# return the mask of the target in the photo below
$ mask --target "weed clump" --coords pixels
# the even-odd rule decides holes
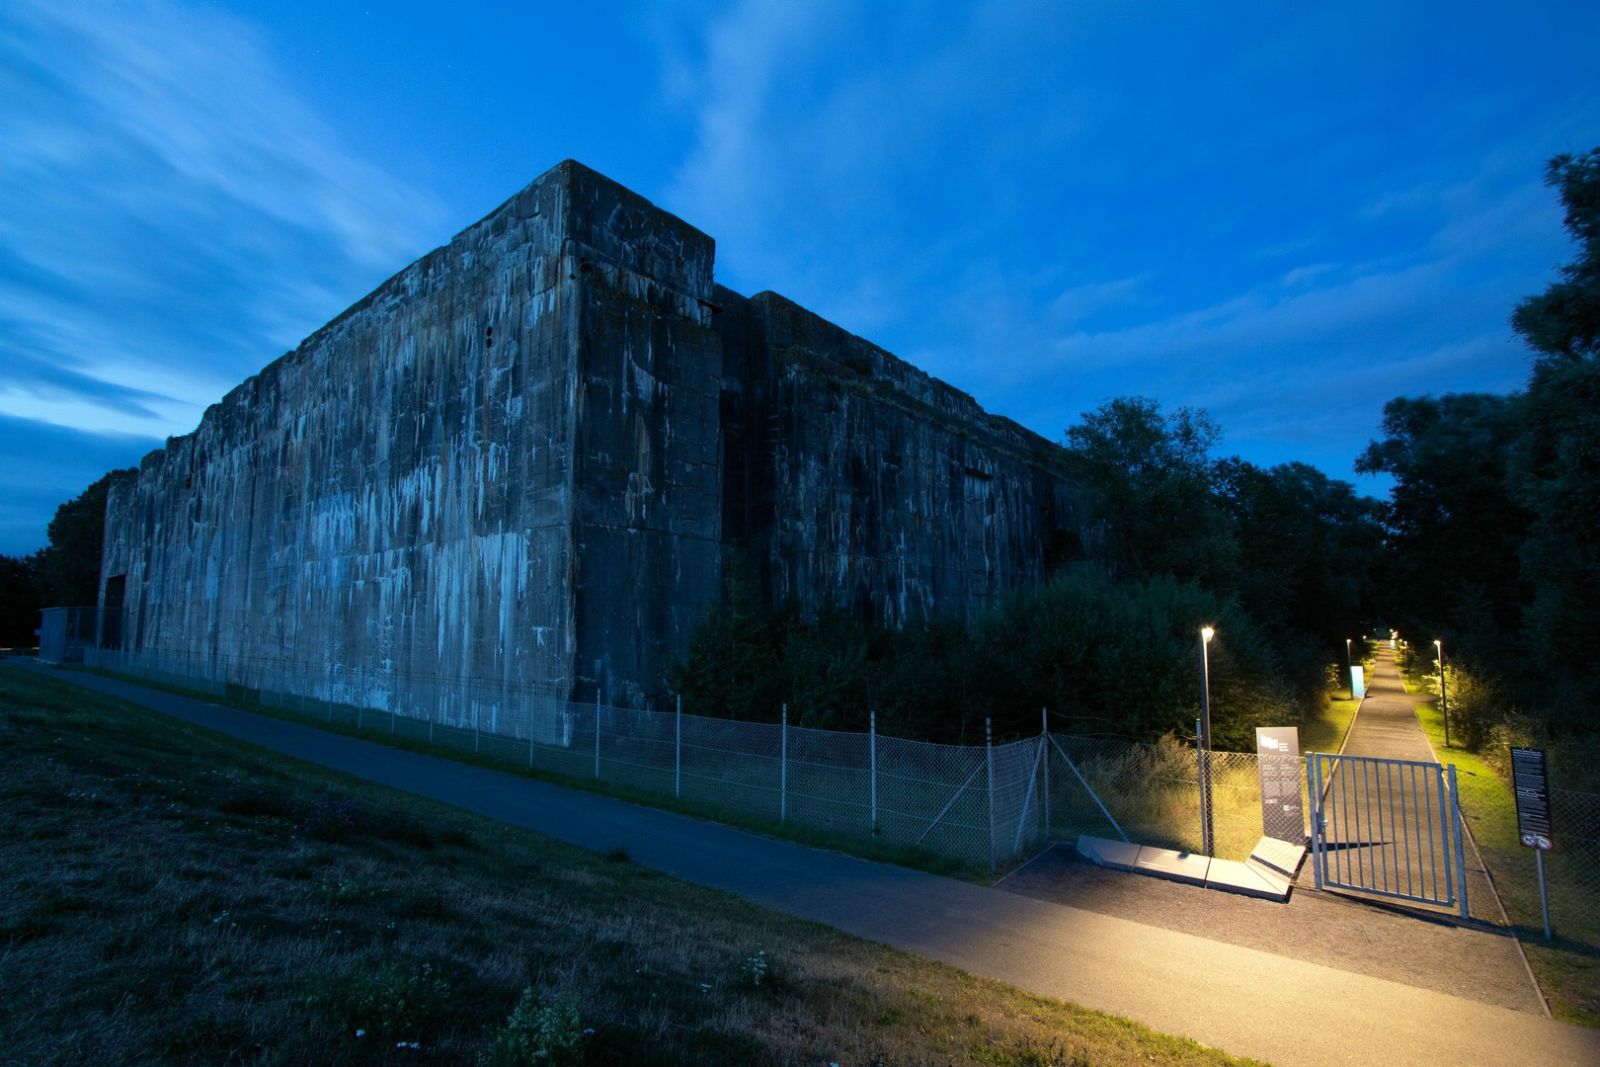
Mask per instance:
[[[575,998],[570,993],[562,992],[547,1000],[542,1000],[532,986],[524,989],[514,1010],[480,1062],[488,1067],[567,1067],[584,1062],[583,1041],[595,1031],[584,1028]]]

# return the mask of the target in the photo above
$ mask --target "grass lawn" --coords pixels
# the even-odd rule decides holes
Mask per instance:
[[[27,1064],[684,1063],[1221,1064],[1243,1062],[1121,1019],[1054,1002],[644,870],[621,856],[596,855],[446,807],[291,761],[142,709],[18,671],[0,670],[0,999],[0,1059]]]
[[[1456,765],[1463,813],[1553,1013],[1561,1018],[1591,1026],[1600,1026],[1600,945],[1600,916],[1594,899],[1552,882],[1551,905],[1555,939],[1547,943],[1544,939],[1533,851],[1521,845],[1518,835],[1513,790],[1487,760],[1467,750],[1444,747],[1442,717],[1434,703],[1417,703],[1420,722],[1441,762]]]
[[[1338,695],[1349,690],[1336,690],[1325,695],[1323,707],[1318,715],[1299,726],[1301,753],[1316,752],[1337,753],[1342,745],[1347,732],[1361,702]]]

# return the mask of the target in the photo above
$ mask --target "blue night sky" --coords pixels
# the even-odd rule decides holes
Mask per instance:
[[[921,3],[443,4],[5,0],[0,22],[0,553],[41,547],[52,510],[111,467],[131,465],[165,436],[191,431],[205,407],[410,261],[450,238],[563,157],[579,159],[683,217],[718,240],[718,279],[745,294],[773,288],[972,393],[986,406],[1052,438],[1106,398],[1131,393],[1208,409],[1227,431],[1221,450],[1265,465],[1301,458],[1345,479],[1392,396],[1519,388],[1529,360],[1506,324],[1514,302],[1546,285],[1571,251],[1541,170],[1548,156],[1600,145],[1600,4],[1354,4]]]

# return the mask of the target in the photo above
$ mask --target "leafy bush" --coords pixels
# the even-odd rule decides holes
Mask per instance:
[[[768,983],[771,971],[770,963],[764,950],[760,950],[740,960],[738,968],[739,983],[741,987],[754,991],[759,990]]]
[[[533,987],[525,988],[504,1027],[495,1037],[485,1060],[488,1067],[564,1067],[583,1063],[583,1042],[588,1033],[582,1027],[581,1017],[575,999],[567,992],[559,993],[549,1000],[542,1000]]]

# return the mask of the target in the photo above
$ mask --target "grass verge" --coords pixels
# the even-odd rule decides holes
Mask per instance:
[[[1442,716],[1433,702],[1416,702],[1418,718],[1441,762],[1455,765],[1463,813],[1553,1014],[1569,1021],[1600,1028],[1600,951],[1600,921],[1593,899],[1551,883],[1551,909],[1555,938],[1545,942],[1533,851],[1521,845],[1518,833],[1513,790],[1486,758],[1465,749],[1444,747]]]
[[[1336,691],[1325,695],[1323,706],[1317,715],[1300,726],[1301,752],[1315,752],[1338,753],[1361,701],[1338,696]]]
[[[1223,1064],[1245,1062],[1114,1017],[1054,1002],[643,870],[620,855],[596,855],[424,800],[333,774],[48,678],[0,671],[0,870],[6,872],[0,910],[0,1049],[28,1064],[733,1063]]]

